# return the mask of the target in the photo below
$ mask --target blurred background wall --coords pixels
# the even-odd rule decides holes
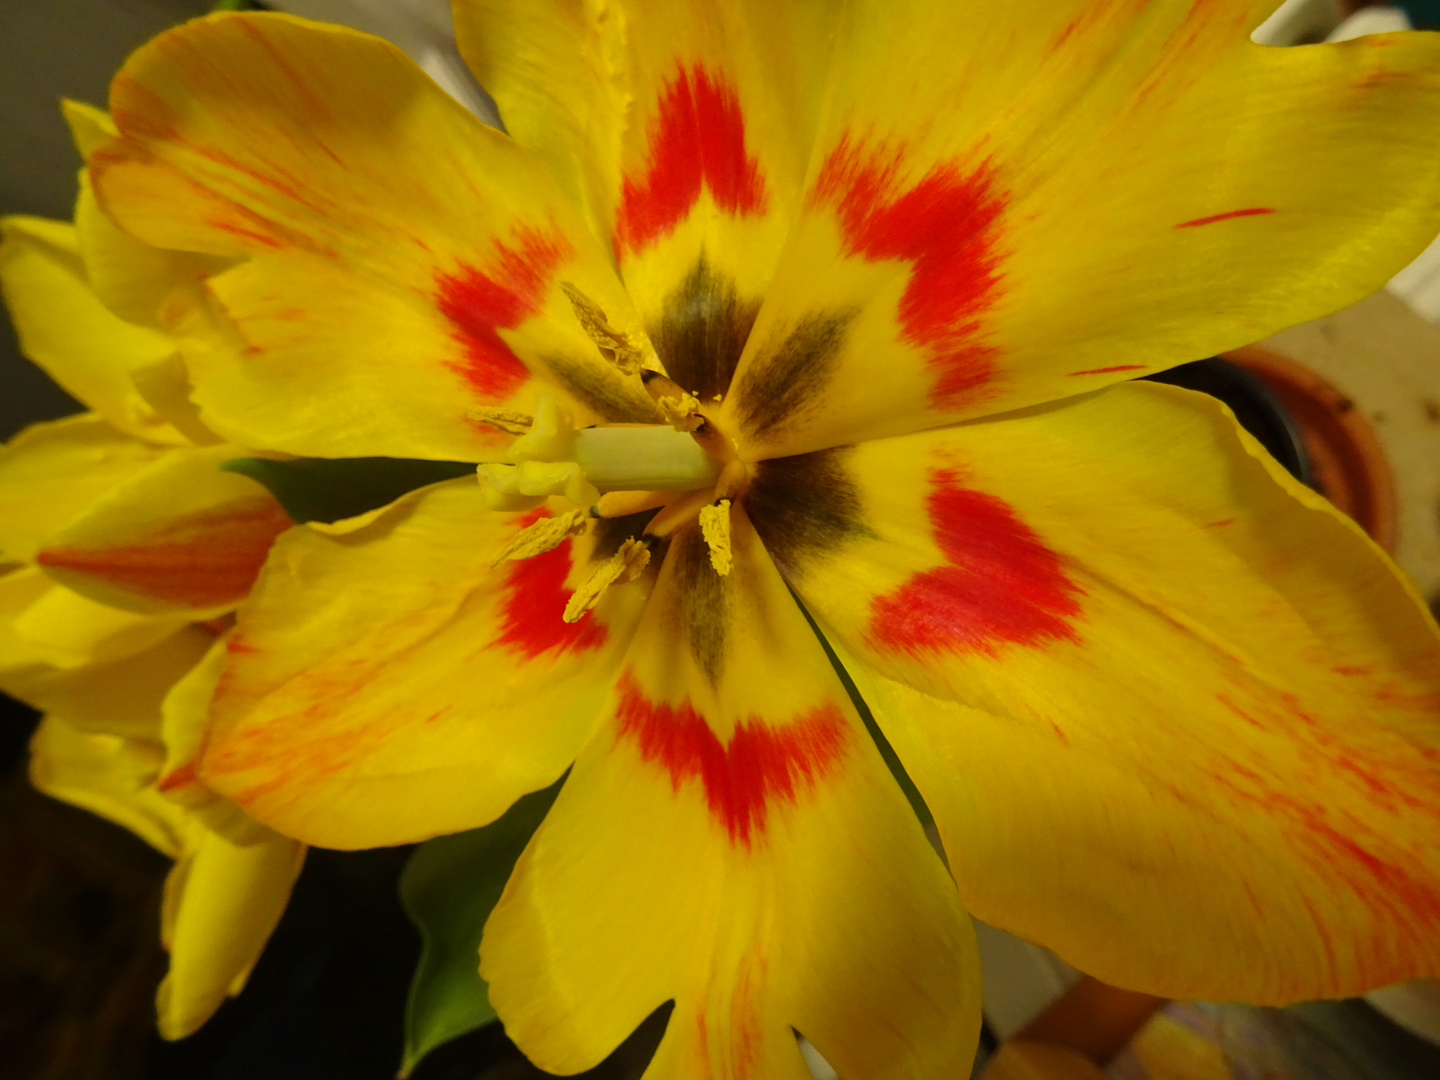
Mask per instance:
[[[79,160],[58,109],[63,95],[103,106],[109,79],[129,52],[162,29],[209,9],[210,0],[0,0],[0,215],[19,213],[69,219],[73,206]],[[5,440],[30,420],[58,417],[77,410],[77,406],[41,372],[21,357],[7,316],[0,319],[0,440]]]

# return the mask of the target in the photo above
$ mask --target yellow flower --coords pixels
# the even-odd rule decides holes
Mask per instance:
[[[305,845],[272,832],[199,783],[193,768],[210,688],[225,653],[218,623],[246,595],[275,535],[290,525],[272,497],[244,477],[217,471],[218,463],[243,453],[205,430],[189,405],[175,339],[156,322],[162,298],[172,290],[196,287],[195,260],[146,248],[104,219],[84,185],[75,224],[11,217],[1,222],[0,279],[25,351],[93,412],[27,429],[0,450],[0,688],[46,712],[32,745],[31,775],[38,789],[117,821],[177,861],[166,883],[161,933],[171,964],[157,998],[161,1034],[172,1039],[189,1034],[242,985],[285,906]],[[67,109],[82,149],[106,137],[107,117],[72,105]]]
[[[477,826],[570,771],[485,929],[480,968],[507,1031],[541,1068],[566,1074],[594,1065],[664,1001],[675,1006],[649,1076],[803,1076],[798,1031],[846,1077],[959,1075],[972,1054],[979,999],[967,908],[1114,983],[1167,995],[1278,1000],[1343,994],[1440,969],[1440,636],[1409,588],[1359,530],[1281,472],[1208,398],[1127,378],[1247,342],[1365,295],[1423,246],[1440,224],[1440,42],[1420,34],[1280,51],[1247,40],[1271,3],[1059,0],[1017,4],[462,0],[455,5],[462,50],[498,103],[509,135],[483,127],[383,41],[281,16],[211,17],[166,34],[133,56],[112,85],[117,135],[90,155],[99,202],[144,242],[229,262],[172,307],[204,423],[234,441],[300,455],[405,457],[484,462],[487,484],[442,482],[347,523],[294,530],[281,539],[231,641],[200,763],[205,780],[287,835],[341,848],[397,843]],[[832,643],[937,820],[951,874],[935,857],[790,590]]]

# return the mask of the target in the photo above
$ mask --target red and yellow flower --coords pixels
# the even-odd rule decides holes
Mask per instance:
[[[1271,4],[1245,0],[1014,4],[456,2],[462,51],[498,103],[508,134],[482,126],[381,40],[280,16],[210,17],[164,35],[132,57],[113,84],[114,135],[90,155],[99,204],[140,241],[224,264],[167,303],[204,424],[234,442],[295,455],[476,461],[489,481],[436,483],[362,517],[282,536],[231,638],[199,763],[204,780],[280,832],[336,848],[399,843],[478,826],[570,771],[487,925],[480,966],[506,1030],[542,1068],[567,1074],[595,1064],[665,1000],[676,1003],[650,1075],[803,1076],[797,1031],[848,1077],[955,1075],[968,1065],[979,1011],[967,910],[1047,945],[1102,979],[1163,994],[1274,1001],[1348,993],[1440,969],[1440,634],[1411,589],[1356,527],[1287,476],[1208,398],[1126,379],[1248,342],[1361,297],[1422,247],[1440,224],[1440,41],[1420,34],[1276,51],[1247,40]],[[950,871],[935,857],[804,613],[832,644],[937,820]]]
[[[287,902],[306,847],[265,827],[200,782],[194,767],[210,691],[226,651],[219,636],[230,613],[248,592],[275,536],[291,524],[271,495],[249,479],[216,468],[244,452],[205,430],[186,398],[184,369],[174,337],[158,324],[165,296],[197,287],[206,262],[148,248],[121,232],[99,212],[84,176],[75,224],[13,216],[0,223],[0,280],[25,352],[92,411],[31,427],[0,448],[0,688],[46,713],[32,743],[31,776],[39,790],[114,820],[177,861],[165,885],[161,932],[171,963],[156,1000],[160,1031],[168,1039],[190,1034],[242,986]],[[66,110],[82,152],[114,134],[105,115],[72,103]]]

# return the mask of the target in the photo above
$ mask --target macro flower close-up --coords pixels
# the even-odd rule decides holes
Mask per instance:
[[[491,825],[524,795],[559,786],[485,923],[477,973],[508,1037],[542,1070],[566,1075],[596,1066],[661,1006],[674,1004],[646,1077],[808,1077],[797,1034],[846,1078],[966,1076],[981,1019],[973,914],[1116,986],[1165,997],[1272,1004],[1346,996],[1440,970],[1440,631],[1413,586],[1359,527],[1290,475],[1211,397],[1140,378],[1256,341],[1371,294],[1440,232],[1440,37],[1409,32],[1282,50],[1250,41],[1274,0],[945,4],[914,0],[454,0],[457,44],[504,126],[486,126],[382,38],[276,13],[213,14],[166,32],[134,53],[113,80],[108,115],[69,106],[88,171],[76,220],[100,298],[154,335],[164,356],[130,377],[147,402],[168,401],[189,504],[129,496],[11,557],[98,602],[207,625],[219,642],[168,701],[159,792],[190,787],[292,846],[355,849],[410,844]],[[302,514],[275,476],[357,477],[402,466],[422,479],[343,514]],[[85,225],[147,256],[139,270],[88,253]],[[11,300],[38,283],[29,271],[6,279]]]

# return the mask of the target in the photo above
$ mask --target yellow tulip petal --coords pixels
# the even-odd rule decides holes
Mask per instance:
[[[673,999],[667,1030],[647,1074],[654,1080],[697,1077],[807,1077],[795,1036],[799,1031],[846,1077],[962,1076],[973,1055],[978,1025],[978,977],[972,932],[950,881],[753,530],[741,513],[732,524],[733,566],[724,578],[714,571],[698,527],[677,534],[605,715],[523,856],[485,928],[480,969],[507,1032],[540,1068],[566,1075],[595,1065],[657,1007]]]
[[[560,619],[571,594],[645,520],[607,522],[538,556],[490,566],[516,532],[547,511],[515,516],[487,510],[476,481],[463,478],[421,490],[352,529],[294,529],[278,542],[267,571],[243,609],[230,644],[231,661],[212,702],[212,730],[202,761],[201,778],[279,831],[329,847],[351,848],[408,842],[485,824],[499,816],[519,795],[548,786],[565,771],[597,717],[644,601],[644,581],[609,591],[581,622]]]
[[[177,287],[191,285],[227,266],[226,261],[188,252],[168,251],[143,243],[121,230],[98,206],[87,171],[82,171],[75,216],[78,250],[82,256],[89,286],[107,307],[129,323],[160,328],[158,315],[168,295]],[[119,135],[107,112],[75,101],[64,100],[61,107],[78,149],[85,159]]]
[[[68,669],[123,659],[150,648],[188,624],[189,620],[185,614],[142,614],[99,603],[60,585],[54,585],[12,620],[10,630],[23,644],[27,653],[57,668]]]
[[[161,705],[159,738],[164,753],[156,786],[167,798],[188,808],[200,823],[237,845],[250,845],[272,838],[274,833],[244,812],[237,804],[212,790],[201,780],[198,771],[199,755],[210,720],[210,703],[228,657],[228,635],[215,639],[205,657],[172,686]]]
[[[77,518],[106,492],[163,456],[166,450],[121,432],[106,421],[90,414],[32,425],[10,440],[0,451],[0,553],[18,561],[31,561],[47,537]]]
[[[0,690],[81,729],[155,742],[161,737],[161,704],[173,684],[197,664],[213,641],[213,635],[198,627],[187,625],[140,651],[71,668],[58,668],[47,662],[46,651],[21,635],[17,622],[50,594],[69,592],[53,582],[37,568],[29,567],[0,576]]]
[[[754,458],[789,454],[912,430],[1051,400],[1250,342],[1365,296],[1411,259],[1440,229],[1440,37],[1388,34],[1310,48],[1265,48],[1247,39],[1274,0],[1089,3],[1084,0],[1031,0],[1016,4],[859,3],[840,17],[830,95],[811,163],[806,212],[793,233],[726,406],[733,426]]]
[[[24,680],[26,676],[46,671],[50,666],[30,643],[15,632],[14,620],[51,590],[58,587],[36,567],[21,567],[0,574],[0,691],[19,696],[10,686],[18,678]]]
[[[97,107],[71,99],[61,99],[61,110],[70,132],[73,141],[82,158],[87,160],[92,153],[118,135],[118,130],[108,113]]]
[[[476,75],[495,97],[508,131],[547,165],[586,210],[592,231],[611,242],[622,277],[669,375],[706,401],[725,391],[800,205],[803,180],[822,97],[835,13],[818,4],[687,0],[662,5],[589,7],[555,1],[482,0],[456,5],[457,37]]]
[[[19,216],[0,219],[0,288],[15,325],[22,351],[66,390],[122,431],[154,442],[176,443],[184,440],[138,395],[129,379],[130,369],[174,353],[174,341],[162,332],[124,322],[102,304],[90,286],[77,246],[73,225]]]
[[[159,851],[173,858],[178,856],[186,827],[185,812],[139,781],[134,762],[127,756],[125,740],[117,736],[86,732],[52,715],[43,720],[31,740],[30,778],[35,787],[46,794],[99,815],[131,831]]]
[[[836,644],[935,816],[962,896],[976,916],[1050,947],[1079,968],[1114,984],[1172,997],[1265,1002],[1345,996],[1407,977],[1440,974],[1440,845],[1440,634],[1408,586],[1354,524],[1282,472],[1211,398],[1140,382],[980,423],[767,464],[750,494],[751,512],[782,569]]]
[[[239,992],[281,916],[304,860],[304,844],[273,834],[263,842],[241,847],[203,828],[193,830],[183,862],[176,867],[166,885],[165,905],[170,916],[165,937],[170,954],[170,968],[157,993],[160,1035],[167,1039],[179,1039],[196,1031],[229,995]]]
[[[264,14],[217,16],[193,21],[155,39],[134,54],[112,84],[112,111],[122,137],[91,155],[91,174],[100,203],[122,228],[150,244],[244,261],[207,281],[206,293],[172,294],[161,318],[181,339],[206,424],[234,441],[306,454],[475,460],[508,438],[469,416],[478,404],[531,410],[542,385],[563,397],[578,423],[654,418],[654,408],[636,380],[624,380],[585,334],[561,285],[568,283],[599,304],[618,328],[639,327],[605,253],[544,167],[507,137],[473,118],[392,45],[354,31]]]
[[[224,445],[192,449],[178,448],[113,488],[63,529],[49,537],[35,558],[53,578],[100,602],[148,613],[178,613],[202,620],[224,611],[246,597],[275,537],[293,524],[270,493],[249,478],[219,470],[220,463],[244,454],[236,447]]]

